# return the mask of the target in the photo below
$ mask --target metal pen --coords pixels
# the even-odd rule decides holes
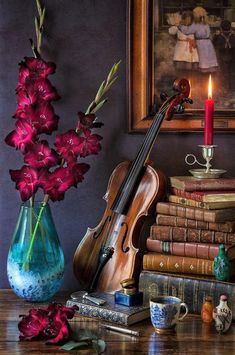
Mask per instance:
[[[129,335],[136,336],[140,336],[140,332],[138,331],[136,331],[128,329],[115,326],[103,324],[101,324],[101,326],[108,330],[110,330],[118,332]]]

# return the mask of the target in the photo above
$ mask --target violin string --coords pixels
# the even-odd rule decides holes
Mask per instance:
[[[144,150],[145,150],[147,145],[148,151],[150,147],[149,148],[151,141],[153,144],[155,137],[156,133],[158,133],[159,129],[155,132],[158,125],[160,126],[161,123],[164,118],[164,115],[169,107],[169,104],[168,106],[170,100],[166,100],[159,110],[153,120],[153,122],[150,128],[147,133],[144,141],[130,169],[123,187],[123,190],[127,185],[128,187],[129,181],[133,181],[133,176],[138,173],[137,172],[137,168],[138,168],[140,164],[139,163],[140,157],[144,154]],[[109,232],[110,228],[114,226],[114,230],[116,222],[120,224],[119,218],[116,218],[116,213],[115,215],[114,213],[114,221],[112,217],[112,220],[107,229],[107,236],[103,241],[102,246],[106,248],[111,246],[114,247],[114,243],[116,238],[114,234],[108,239]],[[172,100],[172,96],[170,99]]]
[[[147,148],[145,147],[151,144],[149,143],[153,140],[155,133],[155,126],[157,126],[159,122],[158,122],[160,118],[161,120],[165,117],[160,115],[165,113],[167,109],[167,107],[162,107],[156,115],[152,124],[146,135],[145,139],[139,150],[135,159],[132,164],[128,173],[120,189],[120,193],[124,193],[124,191],[128,190],[128,186],[137,174],[137,170],[140,166],[140,161],[144,151]],[[121,201],[120,200],[121,196],[117,196],[117,203]]]
[[[169,101],[170,103],[172,99],[173,98],[178,95],[174,95],[174,97],[173,97],[168,98],[163,104],[160,109],[157,113],[149,130],[146,135],[145,139],[133,163],[133,165],[130,169],[130,172],[132,168],[135,169],[135,165],[139,163],[139,155],[140,157],[143,153],[142,152],[144,148],[145,150],[145,145],[149,145],[149,139],[150,141],[154,138],[155,134],[155,125],[157,126],[159,123],[159,118],[164,119],[164,115],[163,117],[160,117],[161,114],[165,114],[165,113],[169,107],[168,105]]]

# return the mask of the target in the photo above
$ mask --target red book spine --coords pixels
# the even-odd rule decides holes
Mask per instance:
[[[187,243],[167,242],[158,240],[154,240],[150,238],[147,238],[146,248],[150,252],[154,252],[166,254],[190,257],[203,259],[212,260],[218,255],[219,249],[219,244]],[[226,251],[230,246],[226,246]]]
[[[203,197],[204,193],[199,191],[197,192],[190,192],[182,190],[172,187],[171,190],[172,194],[177,196],[189,199],[193,199],[193,200],[201,202],[203,201]]]

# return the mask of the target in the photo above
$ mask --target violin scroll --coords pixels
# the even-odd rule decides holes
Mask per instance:
[[[182,112],[182,104],[185,102],[192,104],[193,101],[189,98],[190,90],[190,85],[188,80],[184,78],[182,79],[178,79],[174,81],[173,86],[173,90],[177,93],[168,98],[167,99],[163,104],[161,108],[161,110],[165,110],[165,118],[166,120],[170,120],[172,118],[173,114],[175,111]]]

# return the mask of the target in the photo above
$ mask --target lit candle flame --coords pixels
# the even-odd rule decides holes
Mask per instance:
[[[211,74],[209,75],[208,90],[208,99],[212,99],[212,81]]]

